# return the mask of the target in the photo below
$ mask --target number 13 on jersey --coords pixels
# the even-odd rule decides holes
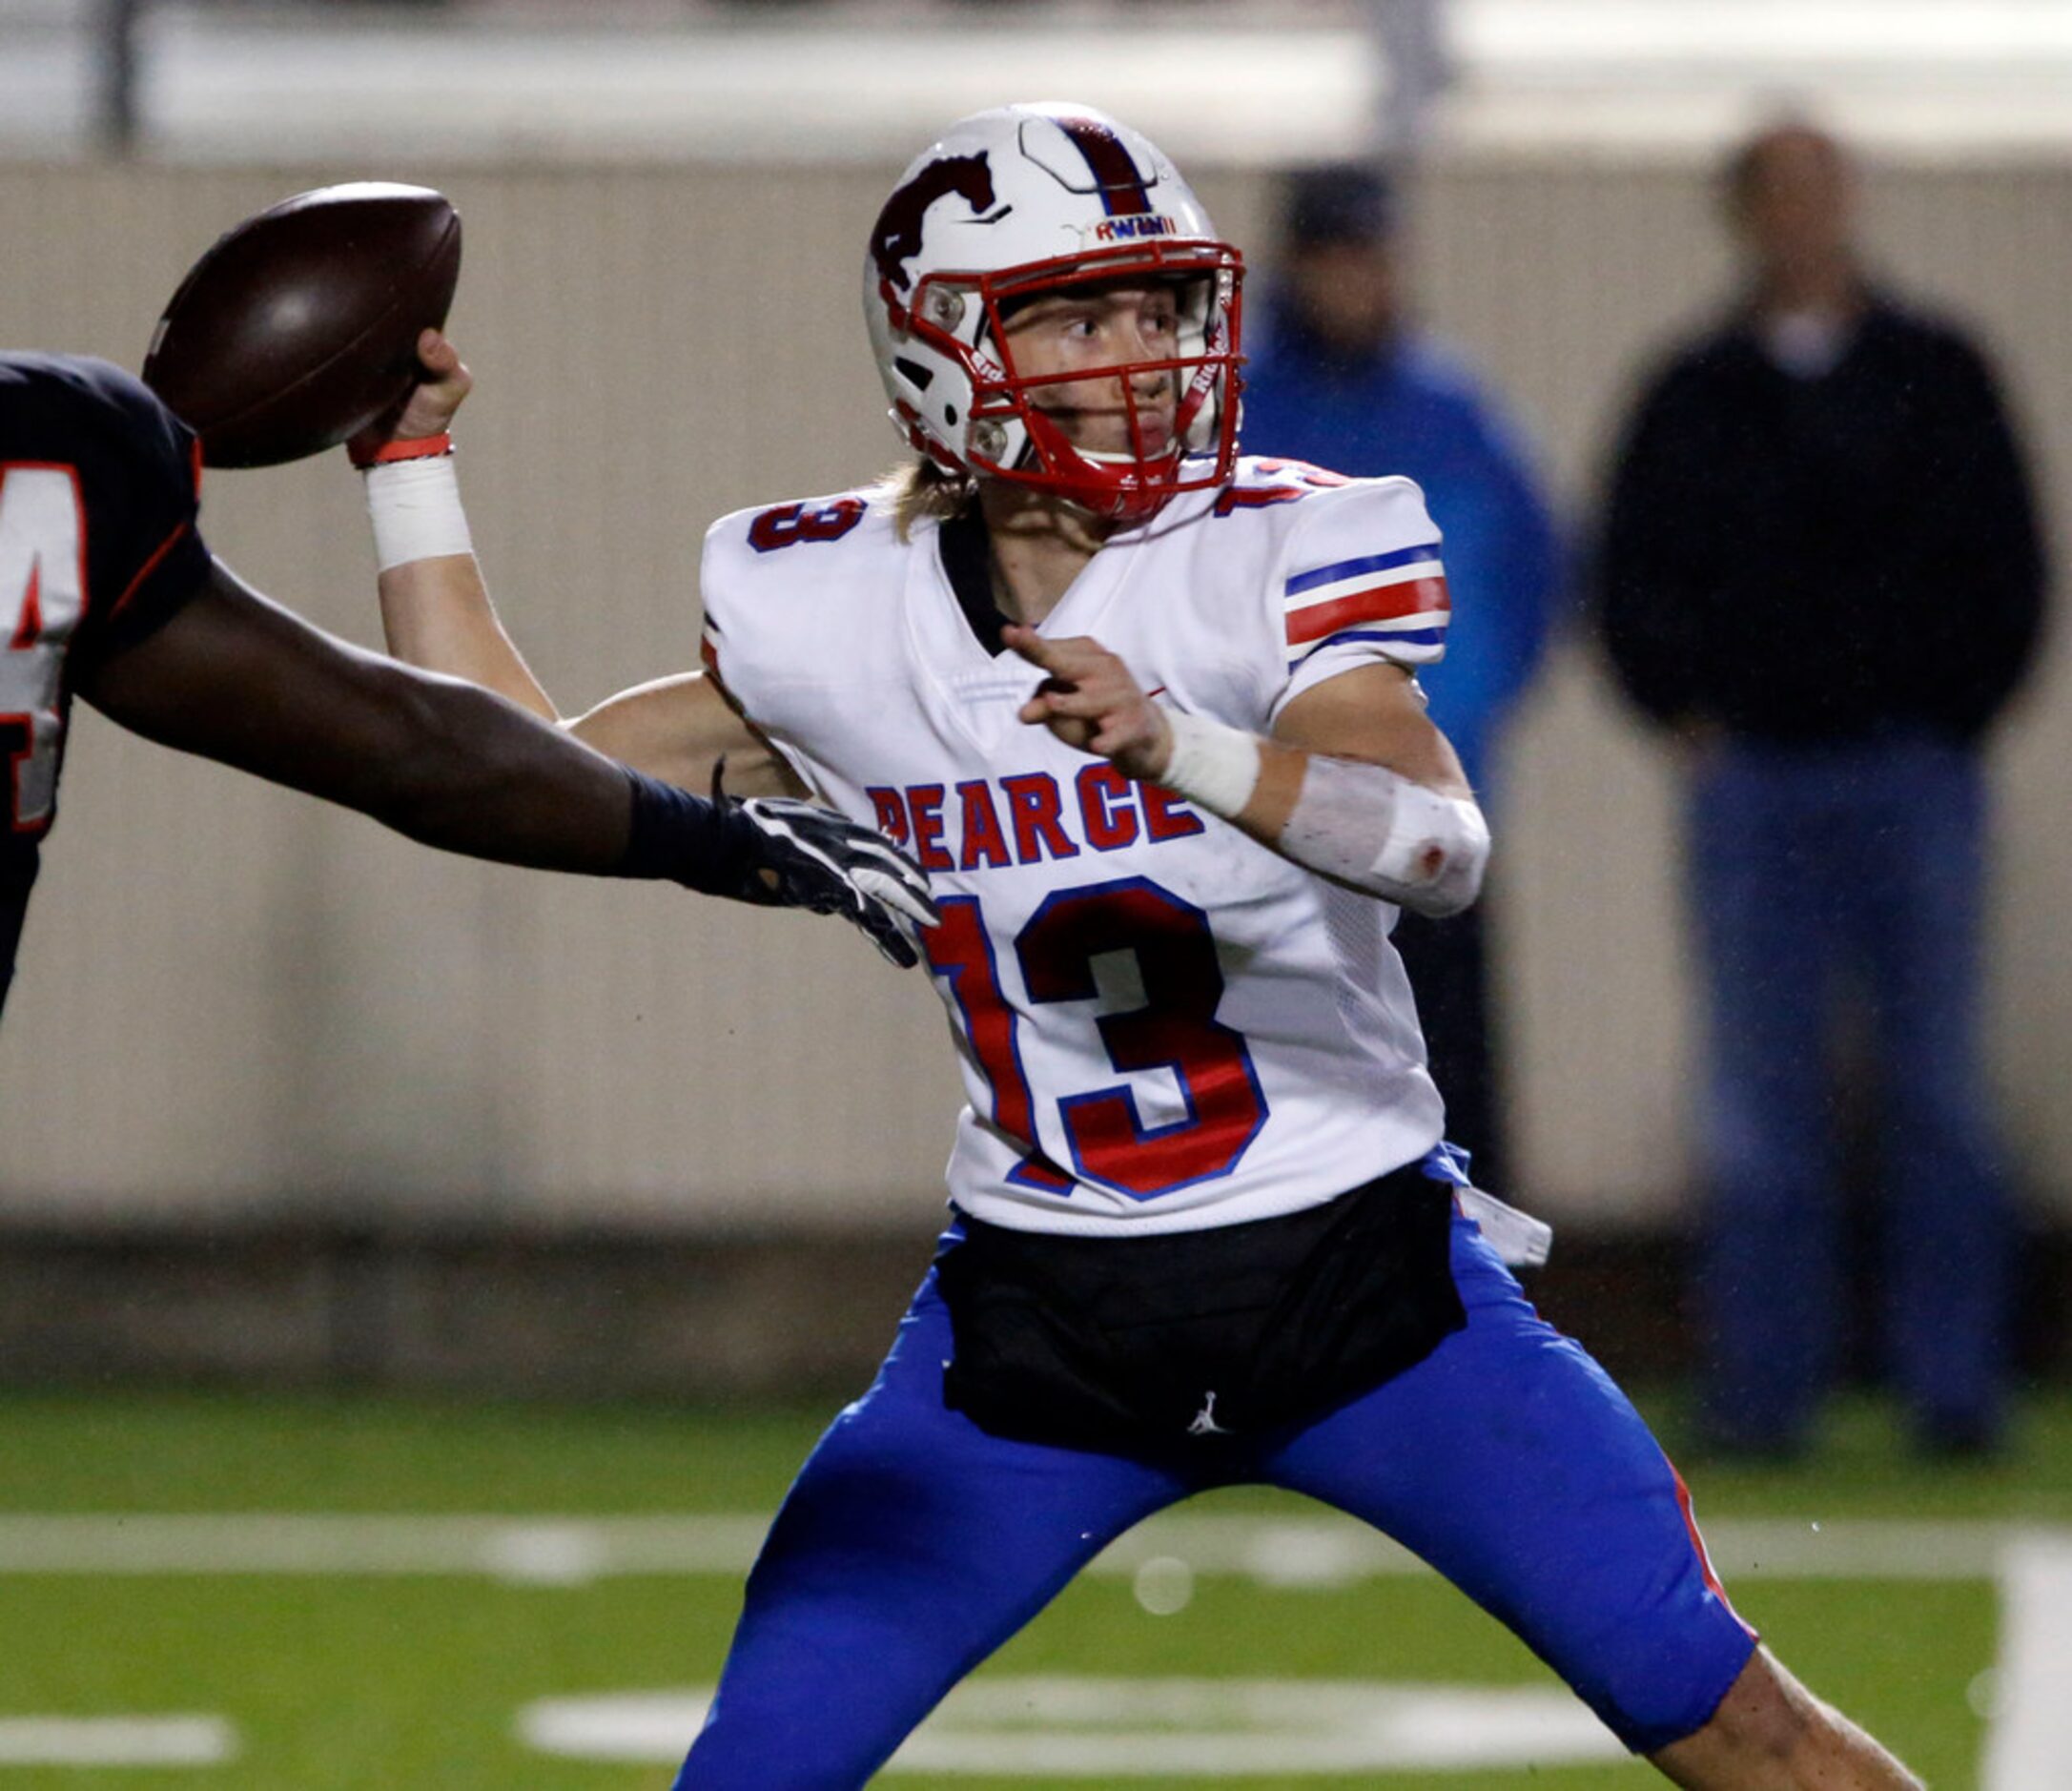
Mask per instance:
[[[1186,1112],[1167,1124],[1145,1126],[1133,1089],[1122,1083],[1060,1095],[1055,1104],[1077,1172],[1145,1202],[1232,1171],[1264,1123],[1268,1108],[1242,1035],[1215,1018],[1225,986],[1216,946],[1203,911],[1152,880],[1136,877],[1053,893],[1013,942],[1029,1003],[1094,1003],[1098,998],[1094,960],[1110,954],[1131,954],[1140,978],[1144,1003],[1129,1010],[1087,1015],[1115,1071],[1167,1071],[1177,1083]],[[1052,1193],[1068,1194],[1073,1184],[1038,1143],[1036,1101],[1023,1064],[1019,1016],[1002,991],[993,941],[975,896],[941,899],[942,923],[924,935],[932,970],[946,980],[962,1020],[968,1047],[993,1092],[993,1122],[1030,1150],[1013,1179]]]

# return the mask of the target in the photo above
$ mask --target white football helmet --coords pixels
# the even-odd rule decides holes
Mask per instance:
[[[1237,456],[1241,254],[1217,236],[1202,207],[1171,162],[1144,136],[1088,106],[1048,101],[987,110],[961,120],[910,165],[878,216],[865,264],[864,301],[873,349],[900,435],[946,470],[1003,480],[1056,494],[1103,518],[1140,522],[1177,492],[1219,485],[1229,478]],[[1179,338],[1173,358],[1039,379],[1017,374],[1002,325],[1001,305],[1073,284],[1128,278],[1171,282],[1180,300]],[[1113,456],[1077,449],[1044,409],[1042,387],[1118,375],[1138,452]],[[1137,415],[1137,375],[1168,371],[1179,403],[1171,437],[1150,451]]]

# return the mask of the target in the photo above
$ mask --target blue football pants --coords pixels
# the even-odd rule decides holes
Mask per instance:
[[[1196,1464],[1182,1447],[1137,1456],[1056,1448],[994,1437],[941,1402],[942,1367],[952,1350],[949,1317],[930,1273],[870,1391],[840,1414],[810,1457],[782,1507],[747,1585],[745,1608],[709,1716],[676,1781],[678,1791],[850,1791],[864,1784],[951,1688],[1037,1614],[1103,1547],[1143,1518],[1212,1485],[1255,1481],[1298,1491],[1363,1518],[1413,1551],[1518,1634],[1637,1752],[1652,1752],[1701,1728],[1749,1658],[1755,1641],[1712,1577],[1678,1477],[1631,1405],[1583,1349],[1541,1321],[1470,1220],[1455,1218],[1452,1265],[1468,1321],[1421,1364],[1319,1420],[1264,1436],[1245,1453]]]

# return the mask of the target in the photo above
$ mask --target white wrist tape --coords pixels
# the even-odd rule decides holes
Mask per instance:
[[[473,552],[473,544],[459,491],[454,458],[449,454],[377,464],[364,471],[365,496],[374,531],[379,570],[383,571],[417,560]]]
[[[1262,768],[1258,738],[1252,733],[1200,716],[1169,709],[1164,711],[1171,732],[1171,751],[1165,772],[1155,781],[1224,819],[1234,818],[1245,807],[1258,782]]]
[[[1464,911],[1478,896],[1489,850],[1489,833],[1478,806],[1469,798],[1446,796],[1383,767],[1313,753],[1308,756],[1299,796],[1278,843],[1285,855],[1312,869],[1426,916],[1438,917]]]

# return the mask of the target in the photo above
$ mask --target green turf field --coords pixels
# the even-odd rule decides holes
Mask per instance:
[[[0,1405],[0,1789],[121,1787],[660,1790],[720,1663],[753,1536],[818,1425],[803,1414],[244,1398],[16,1396]],[[1362,1784],[1516,1791],[1654,1782],[1645,1770],[1605,1756],[1541,1666],[1459,1596],[1313,1505],[1250,1492],[1200,1500],[1130,1539],[982,1672],[886,1779],[912,1787],[1120,1785],[1334,1791]],[[1990,1468],[1929,1470],[1913,1463],[1871,1406],[1843,1410],[1816,1461],[1790,1474],[1696,1470],[1688,1477],[1738,1604],[1806,1678],[1865,1720],[1939,1786],[2040,1791],[2072,1784],[2072,1768],[2034,1766],[2056,1715],[2014,1732],[2012,1685],[2072,1685],[2072,1646],[2047,1579],[2072,1528],[2072,1399],[2033,1403],[2014,1459]],[[1371,1746],[1379,1711],[1404,1714],[1392,1747],[1437,1747],[1418,1765],[1331,1764],[1332,1750]],[[1514,1750],[1505,1767],[1440,1764],[1462,1735]],[[131,1765],[51,1763],[127,1748]]]

